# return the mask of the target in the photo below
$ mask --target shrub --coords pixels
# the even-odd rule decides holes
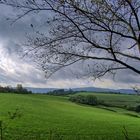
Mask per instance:
[[[136,112],[140,112],[140,105],[136,106],[135,110]]]
[[[75,94],[77,92],[72,90],[72,89],[67,90],[61,89],[56,89],[58,90],[54,90],[47,93],[49,95],[59,96],[63,96],[66,95],[64,96],[71,94]]]
[[[97,97],[92,95],[88,95],[86,96],[82,95],[78,95],[76,96],[72,96],[68,99],[73,102],[85,104],[92,105],[97,105],[98,103]]]
[[[85,101],[86,99],[86,104],[93,105],[97,105],[98,104],[97,99],[97,97],[92,95],[87,95]]]

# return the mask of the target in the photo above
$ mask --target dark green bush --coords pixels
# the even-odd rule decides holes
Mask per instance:
[[[86,104],[93,105],[97,105],[98,104],[97,97],[92,95],[87,95],[86,98]]]
[[[23,88],[21,84],[17,84],[17,86],[18,87],[14,88],[10,86],[5,86],[7,87],[0,86],[0,93],[12,93],[25,94],[31,94],[32,92],[27,90],[26,88]]]
[[[97,97],[93,95],[88,95],[86,96],[82,95],[78,95],[76,96],[72,96],[68,99],[73,102],[85,104],[92,105],[97,105],[98,103]]]
[[[60,96],[64,96],[77,93],[77,92],[72,90],[72,89],[67,90],[61,89],[56,89],[58,90],[54,90],[47,93],[49,95]]]
[[[136,106],[135,110],[136,112],[140,112],[140,105]]]

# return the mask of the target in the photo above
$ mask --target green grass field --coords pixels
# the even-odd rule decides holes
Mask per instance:
[[[119,113],[122,111],[125,112],[124,110],[118,108],[114,108],[119,111],[115,112],[100,108],[96,107],[93,107],[85,105],[81,105],[70,102],[67,97],[54,96],[42,95],[28,95],[8,94],[4,94],[0,93],[0,120],[4,121],[4,125],[7,128],[3,130],[5,140],[5,139],[10,140],[23,139],[28,140],[48,140],[52,139],[55,134],[57,138],[53,139],[76,140],[93,140],[91,139],[100,140],[124,140],[124,136],[122,132],[124,125],[127,130],[130,137],[134,140],[136,140],[136,137],[140,139],[140,118],[131,116],[123,113]],[[103,99],[109,102],[111,101],[115,103],[119,101],[130,104],[138,104],[140,97],[128,95],[95,94],[98,98]],[[21,114],[21,118],[17,118],[13,120],[9,120],[8,112],[14,112],[15,108],[19,108]],[[33,136],[28,137],[28,134]]]
[[[78,93],[78,94],[85,95],[90,94],[94,95],[100,100],[102,100],[106,102],[104,103],[115,105],[113,106],[118,106],[122,107],[126,105],[134,107],[138,105],[140,105],[140,96],[134,95],[117,94],[113,94],[99,93],[91,93],[93,92],[89,93],[83,92],[82,93]]]

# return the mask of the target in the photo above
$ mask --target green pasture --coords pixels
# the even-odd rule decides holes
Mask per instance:
[[[69,140],[93,140],[91,139],[100,140],[124,140],[123,132],[125,127],[130,138],[135,139],[140,137],[140,118],[131,116],[127,114],[124,114],[119,112],[115,112],[97,107],[90,106],[77,104],[69,101],[67,97],[54,96],[42,95],[32,95],[10,94],[6,94],[0,93],[0,120],[2,120],[4,129],[3,132],[3,137],[8,140],[12,140],[20,139],[31,140],[31,139],[35,140],[39,139],[46,140],[54,139]],[[132,95],[122,95],[98,94],[96,93],[97,98],[106,100],[108,102],[119,102],[125,101],[124,103],[136,105],[140,98]],[[14,112],[18,108],[20,116],[15,119],[9,119],[9,112]],[[57,138],[52,138],[55,134]],[[28,134],[33,137],[27,137]]]
[[[120,107],[127,106],[136,107],[134,106],[140,105],[140,96],[136,95],[121,94],[117,94],[101,93],[86,92],[82,92],[75,95],[81,94],[82,95],[87,95],[89,94],[94,95],[100,100],[104,101],[106,103],[111,105]]]

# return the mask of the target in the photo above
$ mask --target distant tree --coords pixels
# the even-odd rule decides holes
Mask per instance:
[[[19,92],[23,90],[22,84],[17,84],[16,88],[17,92]]]
[[[135,110],[136,112],[140,112],[140,105],[136,106]]]
[[[74,93],[74,92],[71,88],[66,92],[70,93]]]
[[[76,96],[72,96],[68,99],[73,102],[85,104],[90,105],[98,105],[98,101],[96,96],[92,95],[74,95]]]
[[[52,95],[56,95],[58,96],[65,95],[63,96],[71,94],[75,94],[76,92],[71,89],[67,90],[61,89],[56,89],[58,90],[54,90],[47,93],[47,94]]]
[[[24,94],[31,94],[32,92],[27,90],[26,88],[23,88],[22,84],[17,84],[15,92],[17,93]]]
[[[77,103],[81,103],[85,104],[86,103],[86,99],[85,96],[81,95],[77,95],[76,97],[76,101]]]
[[[87,94],[86,99],[87,104],[92,105],[97,105],[98,104],[97,97],[92,95],[88,95]]]
[[[140,4],[139,0],[1,0],[0,3],[6,5],[14,7],[18,11],[16,20],[14,22],[25,16],[29,14],[35,14],[43,12],[43,16],[46,14],[44,25],[48,27],[49,32],[37,31],[35,30],[34,36],[28,37],[28,43],[24,45],[28,47],[28,48],[25,54],[34,58],[38,62],[45,73],[49,76],[60,69],[75,63],[81,62],[86,66],[83,70],[86,76],[92,76],[98,78],[103,76],[108,73],[111,74],[115,74],[116,71],[121,70],[130,70],[139,76],[140,76],[140,15]],[[35,28],[33,24],[31,24],[31,28]],[[47,17],[48,15],[48,11],[51,16]]]
[[[31,94],[32,92],[27,90],[26,88],[23,88],[21,84],[17,84],[17,86],[18,87],[14,88],[11,86],[4,86],[6,87],[0,86],[0,93],[14,93],[27,94]]]
[[[140,88],[137,86],[133,86],[135,87],[132,87],[136,94],[139,95],[140,95]]]

